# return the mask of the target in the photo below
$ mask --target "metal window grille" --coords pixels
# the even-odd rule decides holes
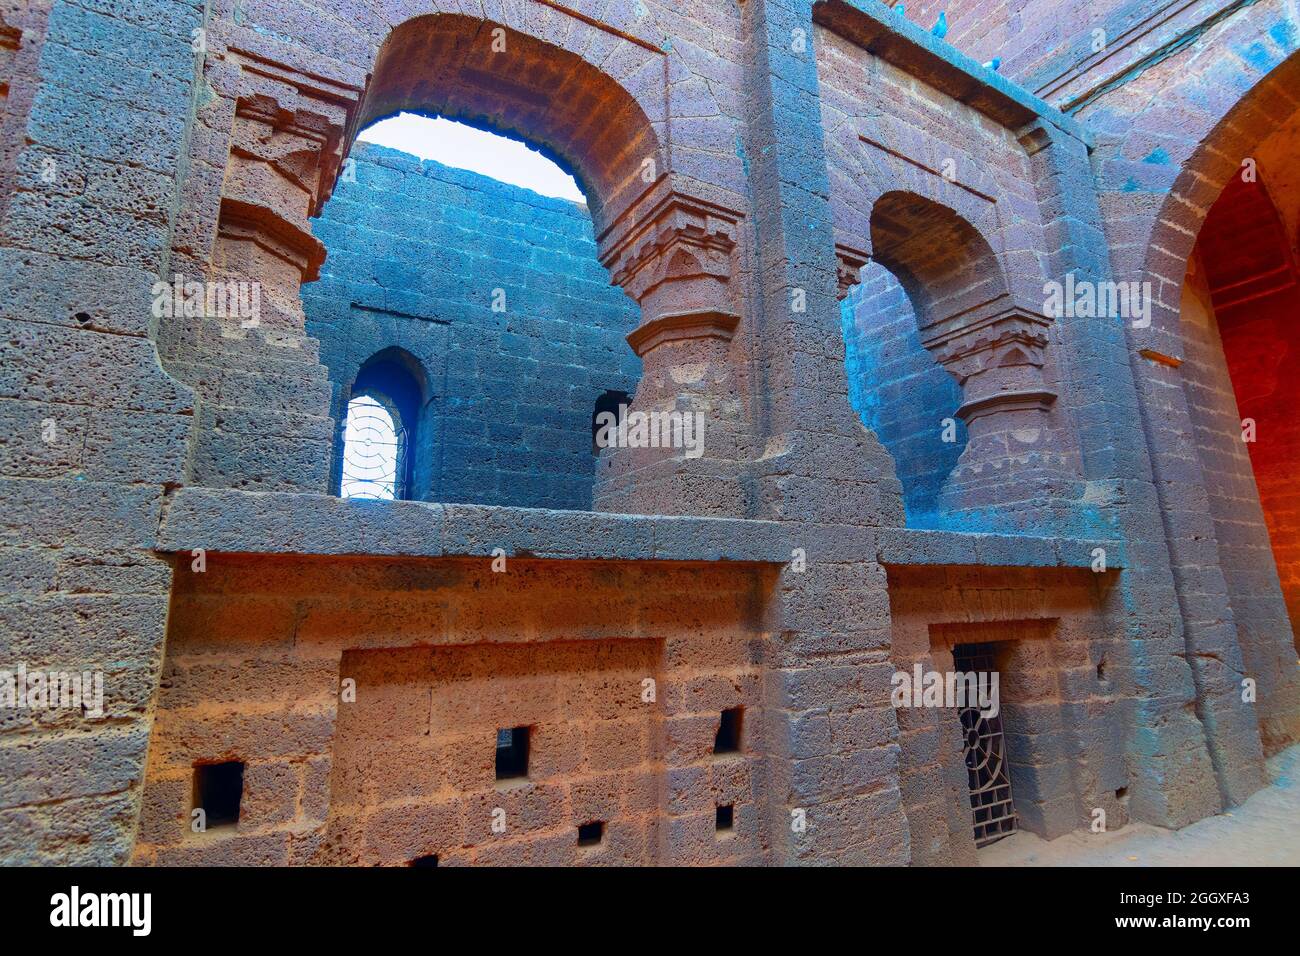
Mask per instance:
[[[405,490],[403,476],[405,470],[407,433],[405,429],[395,425],[393,415],[372,396],[361,396],[349,402],[344,430],[342,478],[340,492],[342,497],[392,500],[403,497]]]
[[[963,735],[963,753],[968,775],[974,836],[977,847],[988,845],[1016,831],[1018,818],[1014,808],[1001,716],[985,717],[975,701],[976,706],[961,706],[959,714]],[[958,645],[953,651],[955,670],[965,673],[992,673],[995,668],[993,644]]]

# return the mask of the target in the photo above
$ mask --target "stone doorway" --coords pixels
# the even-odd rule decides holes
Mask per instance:
[[[977,701],[968,698],[958,710],[962,733],[962,753],[968,776],[971,817],[976,848],[991,844],[1015,832],[1018,821],[1013,798],[1006,739],[1004,734],[1000,709],[983,710]],[[993,643],[959,644],[953,648],[954,670],[963,675],[992,674],[997,672],[995,657],[997,645]]]

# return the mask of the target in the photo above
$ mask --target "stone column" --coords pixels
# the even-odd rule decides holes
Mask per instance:
[[[233,100],[228,152],[207,276],[179,276],[181,281],[201,278],[256,307],[233,316],[206,308],[202,314],[165,317],[160,334],[169,371],[196,388],[196,425],[187,480],[200,485],[266,490],[327,492],[329,483],[330,451],[334,437],[327,370],[319,361],[317,342],[306,334],[299,286],[317,278],[326,253],[322,243],[311,234],[309,217],[318,214],[339,172],[360,89],[329,83],[233,50],[211,71],[214,86]]]
[[[628,414],[627,446],[601,450],[594,498],[596,510],[654,514],[744,516],[743,462],[753,455],[743,400],[738,343],[733,340],[741,321],[735,277],[741,214],[706,198],[676,190],[665,180],[599,236],[601,259],[619,285],[642,306],[642,323],[627,339],[643,362],[643,373]],[[671,441],[679,422],[697,444]],[[642,414],[657,414],[644,433],[637,431]]]
[[[740,7],[746,56],[744,157],[750,171],[753,246],[752,281],[747,284],[757,412],[762,451],[751,466],[759,516],[788,523],[797,552],[782,572],[763,612],[767,632],[763,726],[768,767],[768,835],[774,863],[904,864],[911,859],[911,834],[900,794],[898,724],[890,700],[890,620],[886,575],[869,544],[873,527],[902,525],[904,508],[891,457],[850,408],[837,284],[853,266],[837,259],[814,48],[811,0],[749,0]],[[834,558],[826,545],[833,538],[847,543]],[[807,37],[807,44],[791,44],[794,36]]]
[[[955,414],[967,424],[968,442],[942,491],[946,506],[954,511],[1050,497],[1071,498],[1070,485],[1078,483],[1065,452],[1064,436],[1054,426],[1051,413],[1058,394],[1046,383],[1043,372],[1051,320],[1016,303],[1006,294],[972,310],[927,323],[920,330],[922,343],[961,385],[964,399]]]

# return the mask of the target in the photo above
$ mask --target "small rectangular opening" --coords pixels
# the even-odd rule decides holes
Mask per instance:
[[[194,806],[204,811],[204,821],[207,829],[223,826],[232,826],[238,823],[241,803],[245,763],[238,761],[196,765],[194,769],[193,796]]]
[[[518,779],[527,777],[529,746],[529,727],[516,727],[498,730],[496,745],[496,780]]]
[[[716,829],[718,833],[724,833],[732,830],[734,826],[734,805],[730,804],[716,807]]]
[[[739,752],[741,747],[742,715],[743,708],[737,707],[722,711],[713,749],[714,754],[733,753]]]
[[[594,821],[583,824],[578,827],[578,846],[582,847],[599,845],[603,840],[605,825],[604,821]]]
[[[414,868],[424,868],[437,867],[439,864],[439,857],[435,854],[428,855],[417,857],[411,860],[408,865]]]

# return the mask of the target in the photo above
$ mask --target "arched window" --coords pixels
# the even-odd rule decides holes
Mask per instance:
[[[352,384],[346,406],[340,410],[338,452],[334,463],[339,496],[393,500],[425,497],[428,491],[428,473],[431,450],[424,436],[430,433],[426,419],[430,398],[422,366],[416,358],[398,347],[383,349],[362,364]]]
[[[342,474],[340,493],[342,497],[393,500],[403,497],[402,471],[407,459],[406,435],[395,416],[375,395],[363,394],[353,398],[348,405],[343,437]]]

